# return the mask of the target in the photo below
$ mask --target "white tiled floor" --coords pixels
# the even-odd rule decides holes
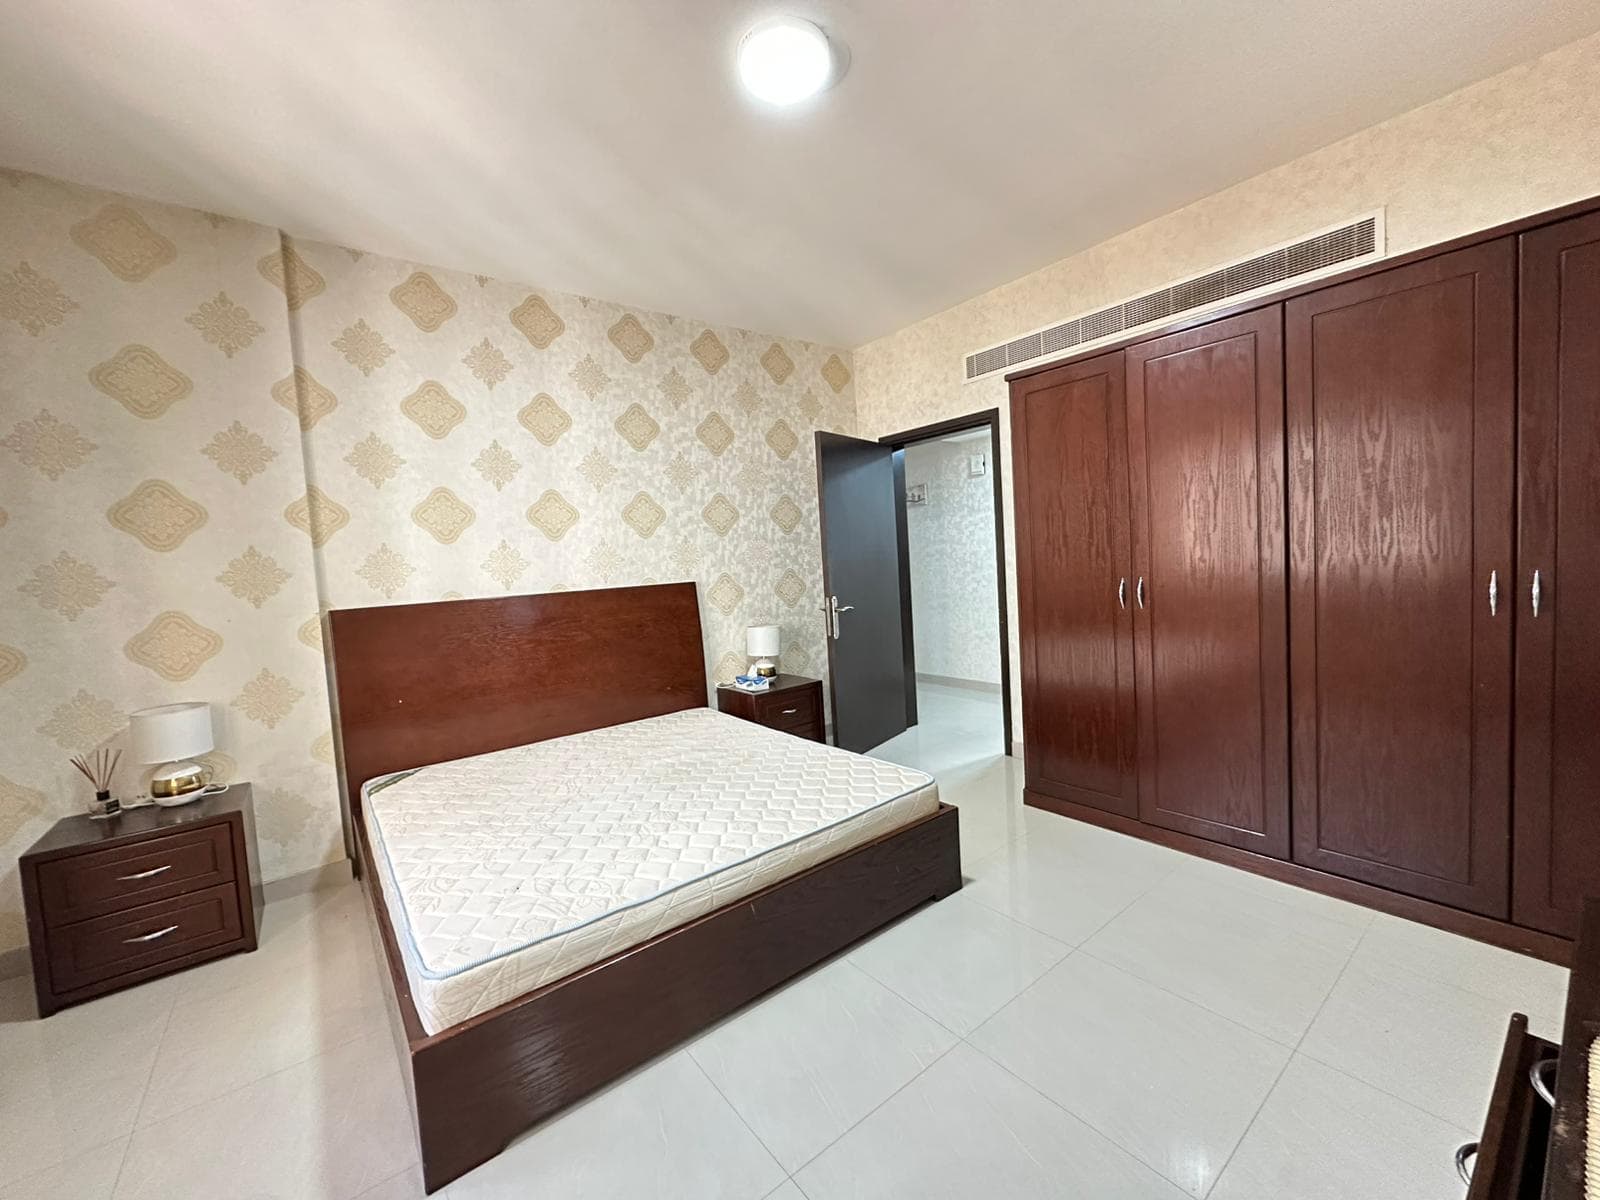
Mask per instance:
[[[1020,766],[998,755],[998,702],[941,687],[922,697],[922,724],[883,748],[884,756],[928,767],[961,813],[966,888],[921,910],[518,1141],[505,1154],[448,1187],[450,1200],[530,1197],[720,1200],[1024,1197],[1100,1200],[1460,1200],[1450,1155],[1479,1125],[1509,1012],[1521,1009],[1544,1036],[1556,1035],[1567,977],[1553,967],[1020,806]],[[413,1200],[422,1194],[400,1077],[356,887],[269,905],[262,949],[36,1021],[25,979],[0,983],[0,1197],[153,1197]]]

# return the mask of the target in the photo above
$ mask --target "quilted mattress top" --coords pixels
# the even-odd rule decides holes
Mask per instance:
[[[933,784],[924,773],[776,732],[702,707],[382,777],[363,788],[377,854],[384,856],[401,901],[417,968],[429,979],[442,979],[588,924],[782,848]]]

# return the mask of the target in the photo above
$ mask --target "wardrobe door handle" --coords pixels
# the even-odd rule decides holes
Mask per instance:
[[[1145,584],[1142,575],[1138,577],[1136,588],[1136,596],[1138,607],[1142,610],[1146,608],[1145,595]]]
[[[1546,1068],[1557,1066],[1559,1060],[1554,1058],[1547,1058],[1533,1064],[1529,1070],[1529,1080],[1532,1088],[1537,1095],[1554,1109],[1556,1102],[1552,1087],[1546,1077]]]
[[[1121,608],[1126,610],[1126,579],[1123,577],[1119,579],[1117,591],[1117,597]]]
[[[1542,593],[1541,582],[1541,573],[1539,569],[1535,569],[1532,574],[1531,593],[1532,614],[1535,619],[1539,616]]]
[[[1497,615],[1498,593],[1497,570],[1492,570],[1488,586],[1488,594],[1489,610],[1492,617]]]

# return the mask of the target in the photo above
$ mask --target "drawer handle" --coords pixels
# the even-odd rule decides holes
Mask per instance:
[[[1529,1068],[1529,1081],[1536,1094],[1554,1109],[1556,1102],[1553,1090],[1546,1079],[1546,1068],[1556,1066],[1559,1060],[1554,1058],[1548,1058],[1535,1063]]]
[[[1468,1166],[1468,1161],[1474,1158],[1479,1151],[1479,1142],[1468,1142],[1459,1147],[1455,1154],[1455,1164],[1458,1175],[1464,1183],[1470,1187],[1472,1180],[1472,1171]]]
[[[782,709],[781,715],[793,715],[799,712],[797,708]]]
[[[172,925],[162,929],[145,935],[124,939],[124,944],[133,944],[151,942],[165,937],[178,930],[179,925]]]
[[[152,869],[128,875],[117,877],[118,881],[136,881],[152,877],[163,873],[171,869],[172,864],[167,864]]]

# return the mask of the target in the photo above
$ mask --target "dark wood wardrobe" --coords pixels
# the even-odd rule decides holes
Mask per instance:
[[[1563,957],[1586,895],[1600,894],[1600,200],[1369,267],[1083,357],[1011,376],[1027,802],[1548,957]]]

